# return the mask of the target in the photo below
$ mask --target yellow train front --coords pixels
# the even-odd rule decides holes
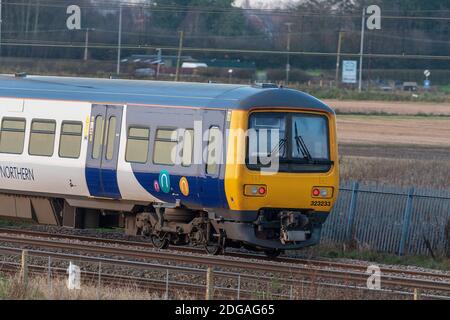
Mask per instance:
[[[136,222],[128,233],[149,236],[157,247],[166,249],[169,244],[182,245],[203,245],[208,253],[218,254],[226,247],[244,248],[261,251],[272,257],[286,250],[294,250],[319,243],[322,226],[329,214],[337,198],[339,185],[339,171],[335,114],[333,110],[317,99],[300,91],[270,86],[218,86],[196,85],[204,91],[183,92],[183,99],[189,94],[197,97],[213,89],[219,90],[207,106],[197,110],[201,124],[190,131],[197,137],[193,142],[198,159],[205,160],[194,167],[183,168],[182,162],[179,166],[155,168],[145,166],[142,170],[151,172],[137,175],[141,184],[162,203],[156,203],[136,215]],[[181,115],[192,111],[176,109],[173,117],[154,114],[149,107],[152,121],[161,126],[176,121],[188,131],[191,125],[189,118],[181,119]],[[128,109],[140,121],[147,121],[141,109]],[[150,182],[157,178],[159,173],[160,186],[167,185],[165,192],[161,188],[155,189]],[[181,168],[187,171],[185,177],[176,172]],[[198,133],[203,133],[203,143],[198,139]]]
[[[261,97],[257,106],[242,110],[233,110],[230,118],[225,176],[225,193],[229,209],[217,212],[218,219],[214,220],[213,225],[231,240],[229,243],[266,251],[266,253],[275,255],[285,250],[293,250],[317,244],[320,239],[321,228],[332,209],[338,195],[339,181],[338,149],[336,135],[336,119],[334,111],[318,100],[306,94],[292,90],[281,89],[276,96],[282,101],[272,101],[269,90],[265,99]]]

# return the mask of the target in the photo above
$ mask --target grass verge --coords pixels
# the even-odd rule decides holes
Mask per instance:
[[[28,285],[25,287],[18,274],[13,276],[0,275],[0,300],[159,300],[165,298],[156,293],[141,289],[133,285],[114,286],[104,285],[99,287],[94,284],[82,284],[82,290],[69,290],[66,285],[66,279],[60,278],[52,279],[51,286],[48,282],[47,277],[32,277],[29,281]],[[193,299],[189,295],[183,292],[179,292],[174,297],[178,299]]]
[[[427,188],[437,190],[450,190],[450,162],[446,159],[431,159],[427,160],[407,159],[402,159],[399,151],[399,158],[387,158],[356,156],[342,156],[340,160],[340,175],[341,181],[357,181],[376,184],[403,187],[409,187],[413,186],[423,189]]]
[[[343,245],[327,245],[323,244],[313,248],[307,249],[308,254],[312,256],[333,259],[345,259],[360,260],[382,264],[393,265],[414,266],[424,268],[450,271],[450,258],[440,257],[434,259],[430,257],[421,255],[408,255],[402,256],[374,251],[369,249],[349,249]]]

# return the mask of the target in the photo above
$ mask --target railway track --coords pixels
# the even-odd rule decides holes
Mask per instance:
[[[90,242],[80,241],[80,237],[76,236],[78,242],[61,242],[59,237],[52,234],[47,239],[26,237],[23,233],[17,234],[0,234],[0,241],[17,245],[68,251],[78,251],[84,254],[97,254],[155,261],[161,261],[177,263],[184,265],[188,264],[192,265],[213,266],[217,268],[249,271],[281,275],[289,279],[309,279],[348,284],[354,284],[361,287],[366,285],[368,276],[365,272],[360,272],[353,270],[341,270],[328,268],[275,261],[260,261],[256,264],[254,259],[233,257],[199,255],[191,252],[183,253],[179,251],[141,250],[129,247],[131,243],[125,242],[127,247],[117,245],[110,247]],[[445,297],[450,295],[450,282],[444,279],[436,280],[422,279],[400,276],[394,274],[382,273],[382,287],[394,291],[405,290],[410,292],[415,289],[420,289],[431,294],[436,294]],[[60,240],[51,239],[55,237]],[[435,278],[437,275],[432,274]]]
[[[159,294],[162,298],[167,294],[167,298],[185,292],[190,296],[201,299],[205,297],[205,286],[198,284],[174,281],[167,281],[155,279],[146,279],[130,276],[122,275],[102,274],[99,282],[98,273],[90,271],[82,271],[81,276],[83,284],[88,285],[108,286],[129,285],[142,290],[150,290]],[[17,274],[20,270],[20,264],[11,262],[2,262],[0,265],[0,271],[12,275]],[[221,287],[215,287],[215,297],[222,298],[232,299],[236,297],[236,293],[233,289]],[[48,275],[48,267],[44,265],[28,265],[29,275],[42,276]],[[63,278],[67,276],[67,270],[64,268],[52,267],[51,272],[52,277],[59,277]],[[240,296],[245,299],[252,299],[252,293],[247,290],[240,290]]]
[[[143,268],[164,271],[173,274],[180,272],[204,278],[206,269],[180,267],[172,265],[165,265],[134,261],[113,259],[62,253],[48,252],[37,250],[28,250],[28,256],[44,258],[42,265],[29,265],[29,270],[31,274],[42,275],[49,274],[49,266],[46,262],[49,257],[54,258],[53,263],[58,259],[67,263],[70,261],[95,263],[111,264],[133,268]],[[204,298],[206,284],[184,282],[153,279],[117,274],[107,274],[101,273],[101,284],[120,285],[129,284],[139,288],[158,292],[162,294],[176,294],[180,292],[188,292],[190,296]],[[319,285],[324,287],[345,290],[366,290],[366,288],[353,286],[339,285],[331,283],[318,283],[310,281],[301,281],[293,279],[275,279],[271,277],[248,274],[239,274],[230,272],[216,271],[215,276],[221,279],[239,279],[243,281],[248,281],[254,284],[259,282],[260,286],[264,287],[275,280],[277,283],[292,287],[296,286]],[[261,290],[227,287],[214,285],[214,298],[249,299],[259,298],[282,299],[293,299],[292,292],[277,293]],[[17,262],[0,261],[0,272],[6,272],[12,274],[19,272],[21,264]],[[90,284],[95,284],[100,281],[98,272],[82,270],[83,283]],[[409,297],[411,293],[400,291],[383,291],[378,293],[397,297]],[[0,247],[0,253],[20,255],[22,248]],[[66,277],[66,269],[51,266],[51,274]],[[424,299],[441,299],[446,297],[424,295]]]
[[[111,285],[124,285],[128,284],[141,289],[156,291],[162,295],[176,294],[180,292],[188,292],[189,296],[203,298],[206,286],[205,284],[153,279],[117,274],[103,274],[101,276],[101,283]],[[155,264],[140,262],[70,254],[40,251],[41,250],[29,250],[29,255],[35,257],[60,259],[65,262],[72,261],[111,264],[134,268],[139,267],[150,269],[165,270],[173,274],[177,271],[203,277],[205,273],[204,269]],[[258,290],[240,289],[221,286],[214,286],[214,298],[249,299],[259,298],[282,299],[293,299],[292,293],[275,293]],[[320,286],[337,290],[367,290],[367,288],[355,286],[313,281],[304,281],[292,279],[276,279],[277,283],[289,286],[301,286],[303,291],[304,286]],[[244,281],[248,280],[254,283],[269,283],[273,281],[273,277],[248,274],[239,274],[220,271],[215,271],[216,276],[222,279],[227,278],[232,279],[238,277]],[[20,263],[3,261],[0,264],[0,271],[12,274],[20,272]],[[83,283],[99,285],[99,276],[98,272],[82,270]],[[412,296],[410,292],[396,290],[379,290],[371,293],[375,295],[379,293],[396,298]],[[37,275],[49,275],[49,267],[45,262],[40,265],[29,265],[29,273]],[[0,247],[0,253],[20,255],[22,248]],[[51,275],[66,276],[66,268],[51,266]],[[423,299],[448,299],[444,296],[423,294]]]
[[[60,239],[64,239],[78,241],[89,243],[99,243],[116,246],[119,245],[125,246],[140,247],[153,250],[154,246],[150,242],[132,241],[117,239],[112,239],[66,234],[57,234],[53,233],[29,230],[25,230],[6,228],[0,228],[0,233],[38,237]],[[318,267],[325,268],[348,270],[363,272],[367,270],[368,265],[353,264],[326,260],[310,259],[286,257],[278,257],[275,261],[297,265],[305,265],[314,268]],[[389,274],[432,279],[436,278],[450,282],[450,274],[445,274],[437,272],[431,272],[416,270],[412,270],[390,267],[385,267],[380,269],[383,275]],[[264,255],[253,253],[243,253],[232,251],[226,253],[226,256],[239,258],[252,259],[256,259],[266,261],[274,261]],[[204,254],[204,249],[189,247],[173,246],[169,249],[187,253],[200,254]]]

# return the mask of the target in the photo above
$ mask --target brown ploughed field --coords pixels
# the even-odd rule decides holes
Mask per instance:
[[[433,115],[450,115],[450,103],[439,103],[417,102],[368,101],[356,101],[334,100],[324,100],[324,102],[337,111],[345,113],[382,113],[406,115],[428,114]]]
[[[432,117],[410,116],[374,116],[352,115],[338,115],[338,138],[340,143],[389,144],[405,144],[450,147],[450,117]]]
[[[358,115],[338,114],[338,135],[341,170],[341,179],[346,180],[410,187],[450,190],[450,105],[435,105],[432,109],[441,116],[424,116],[417,115],[417,109],[421,104],[411,104],[409,108],[399,103],[398,110],[390,109],[394,115],[373,115],[373,112],[381,112],[370,108],[379,102],[352,101],[351,104],[360,104],[360,109],[356,111]],[[442,116],[445,112],[447,107],[449,116]],[[367,115],[359,114],[366,111]]]

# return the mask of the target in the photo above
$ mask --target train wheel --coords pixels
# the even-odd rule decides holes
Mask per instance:
[[[210,241],[205,245],[205,249],[206,251],[209,255],[216,255],[223,254],[225,250],[226,242],[226,238],[224,233],[222,230],[218,232],[220,233],[216,239],[210,239]]]
[[[158,235],[152,235],[151,238],[152,243],[156,248],[161,249],[167,249],[169,245],[169,239],[164,235],[161,236],[161,237]]]
[[[265,250],[264,252],[267,257],[273,259],[277,258],[282,252],[281,250],[274,249],[272,250]]]

